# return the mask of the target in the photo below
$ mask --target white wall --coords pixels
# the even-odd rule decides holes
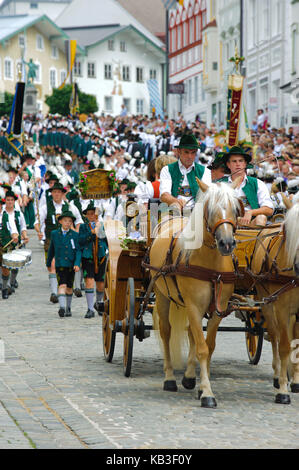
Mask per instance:
[[[144,46],[144,42],[141,46],[136,45],[128,33],[122,32],[114,37],[115,51],[108,51],[108,40],[96,46],[88,48],[88,56],[84,57],[83,62],[82,77],[74,77],[82,91],[91,94],[96,95],[99,108],[99,112],[106,111],[104,103],[105,96],[112,96],[113,105],[113,111],[108,114],[118,115],[121,110],[121,105],[125,97],[131,99],[131,114],[137,114],[137,99],[144,100],[144,106],[143,113],[148,114],[151,112],[149,95],[146,82],[150,77],[150,69],[156,69],[156,77],[160,86],[160,91],[162,86],[162,68],[159,59]],[[119,83],[123,92],[122,96],[112,94],[114,86],[114,76],[110,80],[104,78],[104,64],[112,64],[112,70],[116,68],[118,60],[120,64],[122,74],[122,66],[130,66],[130,81],[125,81],[117,82],[117,92]],[[88,62],[94,62],[96,69],[96,78],[87,78],[87,72]],[[136,67],[142,67],[144,83],[136,83]],[[125,40],[127,52],[120,52],[120,42]]]

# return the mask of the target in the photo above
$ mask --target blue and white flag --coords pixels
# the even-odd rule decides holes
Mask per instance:
[[[177,0],[162,0],[163,4],[165,8],[166,9],[168,10],[176,8],[177,4]]]
[[[160,115],[163,120],[164,118],[164,114],[162,105],[161,98],[158,81],[155,79],[151,79],[147,81],[147,83],[150,99],[150,106],[151,110],[155,110],[153,112],[156,116]]]

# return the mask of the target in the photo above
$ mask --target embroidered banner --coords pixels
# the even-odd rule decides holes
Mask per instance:
[[[242,100],[242,95],[244,78],[240,75],[229,75],[228,92],[227,119],[227,125],[226,142],[229,147],[233,146],[238,145],[239,139],[240,116],[241,112]]]

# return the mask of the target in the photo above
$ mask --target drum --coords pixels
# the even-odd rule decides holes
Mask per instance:
[[[13,251],[9,253],[3,254],[2,265],[4,268],[11,269],[17,269],[22,268],[26,266],[26,257]]]
[[[23,256],[25,256],[26,260],[26,265],[30,265],[32,262],[32,254],[31,250],[24,250],[26,249],[22,250],[24,249],[20,250],[19,249],[18,254],[19,254]]]

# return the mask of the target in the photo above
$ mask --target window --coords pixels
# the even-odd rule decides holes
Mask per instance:
[[[13,78],[13,63],[12,59],[6,58],[4,61],[4,79],[12,80]]]
[[[182,46],[182,42],[181,39],[182,33],[181,26],[179,26],[177,32],[178,30],[177,35],[177,47],[179,50]]]
[[[56,88],[57,84],[57,73],[56,69],[50,69],[50,87],[55,88]]]
[[[156,69],[150,69],[150,79],[157,79],[157,73]]]
[[[128,113],[132,112],[131,111],[131,99],[129,98],[124,98],[123,101],[123,103],[125,107],[126,108]]]
[[[190,78],[188,81],[188,105],[191,106],[192,104],[193,94],[192,85],[192,81]]]
[[[55,59],[58,59],[59,57],[59,51],[57,46],[56,45],[52,45],[51,48],[51,57]]]
[[[136,110],[137,114],[143,114],[144,112],[144,100],[142,99],[137,99],[136,102]]]
[[[88,78],[96,78],[96,70],[95,63],[93,62],[89,62],[87,65],[87,74]]]
[[[38,3],[34,2],[31,2],[30,4],[30,8],[33,9],[38,9]]]
[[[129,81],[131,80],[130,75],[130,66],[123,66],[122,69],[122,80],[125,81]]]
[[[36,37],[36,49],[40,51],[44,50],[44,41],[42,36],[38,34]]]
[[[35,83],[39,83],[40,84],[42,80],[41,73],[41,65],[37,63],[34,64],[37,66],[36,71],[36,76],[34,81]]]
[[[22,34],[18,36],[18,41],[20,49],[21,48],[25,48],[25,36]]]
[[[82,63],[80,61],[76,60],[75,59],[74,68],[74,75],[77,76],[81,77],[82,75]]]
[[[104,64],[104,78],[108,80],[111,80],[112,78],[112,68],[111,64]]]
[[[198,97],[199,99],[198,95],[199,81],[199,77],[197,76],[195,77],[194,78],[194,103],[197,104],[198,102]]]
[[[109,51],[113,51],[115,50],[115,46],[114,41],[115,40],[111,39],[109,40],[108,41],[108,49]]]
[[[183,25],[183,45],[184,47],[187,46],[188,42],[188,26],[187,22],[184,22]]]
[[[191,45],[194,41],[194,19],[192,18],[191,17],[190,22],[189,37],[190,43]]]
[[[105,111],[111,113],[109,112],[113,112],[113,100],[111,96],[105,96],[104,99],[104,107]]]
[[[136,70],[136,81],[139,83],[143,83],[143,68],[139,67],[137,67]]]
[[[213,71],[217,71],[218,69],[218,63],[217,62],[213,62],[212,65],[212,69]]]
[[[66,81],[67,74],[66,70],[61,70],[60,73],[60,82],[61,84],[64,83],[65,79]]]
[[[124,41],[120,41],[120,50],[121,52],[125,52],[127,51],[126,42]]]

